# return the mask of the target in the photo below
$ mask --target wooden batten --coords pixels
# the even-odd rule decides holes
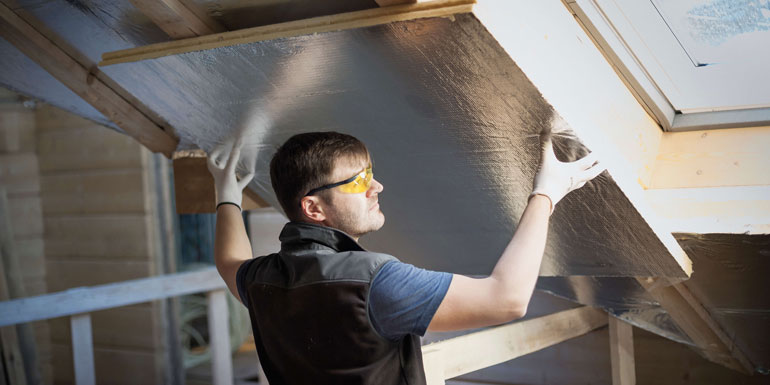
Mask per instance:
[[[194,151],[192,152],[181,152],[174,156],[173,162],[176,208],[178,214],[209,213],[216,213],[216,197],[214,180],[207,167],[207,159],[202,151]],[[243,211],[271,206],[255,192],[245,188],[242,200]]]
[[[444,384],[444,380],[504,362],[548,347],[585,334],[606,325],[608,321],[606,312],[588,307],[580,307],[533,319],[496,327],[424,346],[422,350],[426,378],[429,385]]]
[[[288,37],[365,27],[401,21],[432,17],[445,17],[460,13],[469,13],[476,0],[436,0],[430,2],[391,6],[319,17],[245,29],[150,45],[131,49],[109,52],[102,55],[100,66],[131,62],[190,52]]]
[[[195,9],[194,4],[190,4],[182,0],[129,0],[132,4],[150,19],[173,39],[179,39],[207,35],[227,31],[223,26],[204,11]]]
[[[178,139],[165,131],[93,74],[89,70],[18,15],[4,3],[0,3],[0,35],[70,89],[135,139],[153,152],[160,152],[169,157],[176,147]]]

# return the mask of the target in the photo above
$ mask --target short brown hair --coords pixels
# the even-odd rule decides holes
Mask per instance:
[[[293,221],[300,221],[302,217],[300,202],[307,192],[323,185],[336,182],[330,180],[338,159],[356,159],[369,160],[369,153],[363,142],[350,135],[334,132],[315,132],[294,135],[290,138],[277,150],[270,163],[271,184],[278,200],[288,218]]]

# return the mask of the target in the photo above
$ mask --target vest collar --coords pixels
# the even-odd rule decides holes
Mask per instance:
[[[332,249],[338,252],[345,251],[367,251],[347,234],[339,230],[324,226],[300,222],[289,222],[283,228],[279,236],[283,248],[291,244],[314,243],[322,245]]]

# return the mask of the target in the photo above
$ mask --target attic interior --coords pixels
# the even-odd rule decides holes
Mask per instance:
[[[0,314],[4,376],[0,384],[226,384],[267,383],[258,363],[245,307],[229,294],[213,267],[214,189],[205,154],[238,138],[249,155],[237,166],[241,172],[256,164],[256,176],[244,193],[244,217],[255,257],[275,252],[284,218],[270,185],[269,162],[276,148],[294,134],[319,130],[349,133],[367,143],[384,189],[380,201],[388,219],[384,228],[361,239],[366,249],[385,252],[422,268],[475,276],[488,275],[523,213],[537,167],[540,132],[554,132],[557,157],[566,162],[595,151],[608,171],[565,198],[554,213],[535,295],[524,320],[471,333],[429,333],[423,339],[423,360],[428,384],[767,384],[770,380],[770,293],[764,280],[770,273],[770,82],[766,69],[770,63],[770,3],[765,0],[614,0],[544,0],[530,3],[499,0],[363,1],[243,0],[0,0],[0,211],[3,217]]]

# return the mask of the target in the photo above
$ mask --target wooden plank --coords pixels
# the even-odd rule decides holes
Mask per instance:
[[[209,16],[204,12],[194,12],[189,8],[195,5],[187,3],[180,0],[129,0],[133,5],[155,23],[161,29],[174,39],[178,39],[213,34],[227,30],[218,22]]]
[[[93,342],[96,348],[124,349],[139,349],[151,351],[163,348],[164,344],[155,325],[156,314],[151,302],[109,309],[91,313]],[[69,323],[67,318],[60,317],[49,321],[52,338],[50,342],[67,345],[71,345],[71,338],[68,332]]]
[[[10,152],[14,153],[23,152],[35,152],[35,114],[33,110],[29,108],[23,107],[21,103],[10,105],[0,104],[0,152]]]
[[[96,375],[100,384],[121,385],[150,384],[165,384],[162,368],[163,364],[156,353],[147,350],[133,349],[113,349],[94,346],[94,353]],[[71,363],[73,361],[72,350],[70,346],[55,344],[52,350],[52,358],[53,362],[67,363],[63,365],[55,365],[53,384],[71,384],[75,375]]]
[[[72,341],[73,363],[75,375],[75,385],[96,385],[95,374],[93,342],[91,328],[91,319],[89,314],[78,314],[70,317]]]
[[[211,356],[213,385],[228,385],[233,384],[233,373],[231,352],[230,345],[229,321],[225,290],[215,290],[207,293],[207,302],[208,306],[207,310],[209,333],[209,351]]]
[[[584,334],[606,325],[608,321],[606,313],[589,307],[581,307],[525,321],[505,325],[423,346],[423,359],[428,385],[443,384],[444,380],[510,360],[545,348]]]
[[[645,191],[645,196],[659,215],[667,221],[672,232],[709,234],[709,233],[746,234],[770,234],[770,186],[729,186],[727,187],[693,188],[651,189]]]
[[[708,360],[748,374],[753,373],[754,367],[745,355],[734,343],[711,316],[698,299],[694,297],[683,282],[671,284],[664,279],[648,278],[638,278],[637,280],[647,291],[669,314],[679,327],[701,350]]]
[[[142,167],[142,147],[137,145],[131,138],[113,131],[102,128],[91,128],[76,131],[44,133],[38,136],[38,148],[40,169],[41,175],[48,175],[60,171],[71,171],[84,172],[88,170],[98,170],[122,168],[127,169]],[[109,153],[104,150],[108,145],[110,149]]]
[[[139,167],[134,169],[124,169],[79,173],[64,173],[48,174],[41,177],[41,188],[43,192],[42,209],[49,215],[69,215],[109,213],[113,214],[149,212],[147,197],[144,193],[146,185],[146,173],[144,169]]]
[[[770,185],[770,158],[767,154],[767,150],[770,146],[770,127],[756,127],[754,128],[736,128],[716,130],[667,133],[662,137],[658,154],[656,159],[650,188],[661,189],[707,187]]]
[[[9,379],[10,384],[18,384],[23,385],[27,383],[23,363],[23,358],[19,349],[19,341],[16,329],[14,325],[10,326],[0,327],[0,350],[2,350],[2,366],[4,375],[0,377]],[[6,277],[6,273],[4,267],[3,252],[0,247],[0,301],[8,301],[10,298]]]
[[[634,353],[633,334],[633,326],[611,315],[609,315],[609,337],[610,343],[612,375],[612,381],[613,385],[632,385],[636,384]]]
[[[199,152],[192,156],[186,156],[174,157],[173,163],[174,173],[174,183],[176,211],[180,214],[205,213],[216,213],[216,202],[214,181],[207,167],[207,160],[204,153],[203,158]],[[246,188],[243,193],[242,204],[244,210],[269,207],[268,203],[252,190]]]
[[[437,0],[429,2],[385,7],[312,18],[209,35],[111,52],[103,54],[100,66],[131,62],[190,52],[287,37],[366,27],[400,21],[431,17],[443,17],[471,11],[474,0]]]
[[[45,244],[46,255],[49,260],[54,261],[66,259],[73,259],[109,262],[121,261],[126,262],[148,261],[151,256],[151,252],[147,238],[151,235],[148,233],[150,216],[146,214],[105,214],[103,215],[75,216],[47,216],[44,220]]]
[[[70,289],[66,291],[38,296],[12,300],[0,303],[0,326],[8,325],[90,312],[188,294],[227,288],[215,268],[212,267],[193,272],[173,274],[91,287],[83,287]]]
[[[154,152],[160,152],[169,157],[176,147],[178,139],[163,130],[146,116],[69,55],[43,35],[4,4],[0,4],[0,35],[56,78],[131,136]]]
[[[40,190],[40,186],[38,174],[38,160],[35,153],[19,153],[15,154],[4,154],[0,155],[0,183],[6,191],[9,197],[13,197],[23,195],[37,195]]]

